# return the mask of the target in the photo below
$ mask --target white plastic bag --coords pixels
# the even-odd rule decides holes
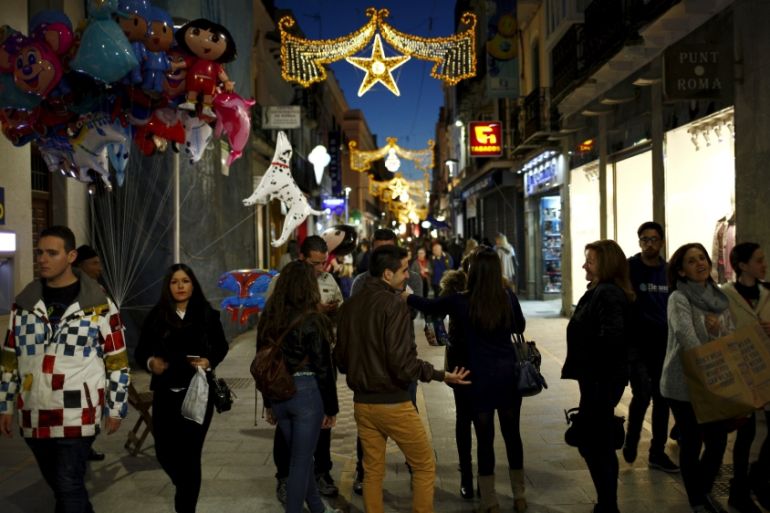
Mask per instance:
[[[197,423],[202,425],[205,417],[209,394],[209,387],[205,372],[202,367],[197,367],[197,372],[193,377],[188,388],[181,408],[181,412],[184,417]]]

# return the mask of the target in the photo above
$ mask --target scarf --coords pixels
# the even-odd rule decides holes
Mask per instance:
[[[677,290],[681,291],[688,299],[691,304],[705,311],[719,314],[728,308],[729,301],[726,295],[712,283],[708,282],[705,287],[693,281],[687,280],[686,281],[677,283]]]

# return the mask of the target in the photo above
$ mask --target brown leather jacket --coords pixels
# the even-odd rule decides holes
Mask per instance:
[[[445,371],[437,370],[429,363],[418,359],[413,326],[410,310],[395,290],[380,278],[368,277],[361,291],[342,304],[337,319],[337,343],[334,350],[335,361],[340,371],[345,374],[347,383],[354,393],[354,402],[367,403],[396,403],[410,401],[408,390],[409,384],[417,380],[428,382],[432,380],[443,381]]]

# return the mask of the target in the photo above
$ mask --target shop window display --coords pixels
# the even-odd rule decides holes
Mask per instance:
[[[540,204],[540,211],[543,269],[543,279],[544,293],[560,293],[562,284],[561,261],[562,242],[561,237],[561,205],[559,196],[541,197]]]

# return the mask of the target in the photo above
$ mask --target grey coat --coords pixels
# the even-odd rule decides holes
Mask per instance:
[[[680,291],[676,290],[669,296],[667,312],[668,318],[668,337],[667,348],[660,385],[661,393],[665,398],[689,402],[690,397],[681,361],[680,353],[684,350],[690,349],[727,335],[735,329],[730,310],[726,309],[719,315],[720,331],[717,336],[711,335],[706,328],[705,319],[707,312],[691,304],[687,297]]]

